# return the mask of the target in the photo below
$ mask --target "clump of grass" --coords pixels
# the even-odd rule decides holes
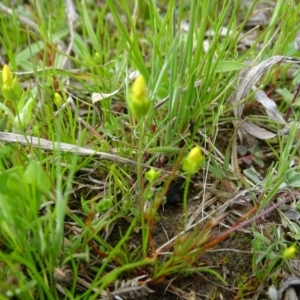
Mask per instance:
[[[223,221],[226,215],[211,214],[205,220],[195,213],[190,218],[188,207],[189,192],[194,175],[200,170],[215,177],[230,198],[241,186],[252,191],[252,183],[239,172],[235,173],[231,161],[236,134],[224,148],[225,156],[218,154],[215,144],[222,121],[233,121],[228,115],[233,109],[226,101],[236,85],[238,71],[246,69],[246,58],[259,61],[276,54],[293,54],[289,45],[297,32],[296,17],[299,12],[299,5],[289,10],[290,3],[278,0],[269,26],[261,31],[253,45],[242,53],[238,52],[238,43],[247,21],[251,16],[254,5],[248,10],[243,21],[239,22],[237,16],[240,11],[240,1],[170,1],[161,6],[153,2],[123,1],[108,1],[96,9],[93,2],[74,3],[66,2],[66,8],[56,1],[42,4],[36,2],[34,9],[25,10],[22,2],[11,10],[1,7],[6,12],[1,18],[1,56],[5,62],[2,70],[0,104],[0,139],[14,143],[3,143],[0,152],[0,294],[7,298],[34,299],[59,299],[62,295],[71,299],[111,299],[115,297],[137,297],[151,293],[157,284],[166,282],[179,274],[209,272],[222,283],[227,283],[214,269],[196,265],[207,250],[219,244],[233,232],[266,216],[282,203],[269,207],[283,183],[297,185],[299,172],[290,170],[285,157],[290,161],[297,151],[294,143],[298,131],[293,126],[288,139],[279,139],[279,150],[272,148],[279,161],[268,170],[258,200],[253,194],[249,209],[227,230],[215,236],[211,231]],[[257,234],[258,228],[253,224],[253,267],[257,280],[264,283],[290,260],[286,250],[297,248],[297,242],[281,242],[277,235],[275,241]],[[182,232],[170,236],[168,241],[159,244],[155,236],[155,229],[171,183],[178,176],[184,177]],[[269,73],[263,80],[268,83],[279,79],[276,73]],[[260,158],[251,150],[251,159],[261,163]],[[133,82],[137,69],[139,74],[137,81]],[[140,242],[132,247],[134,239]],[[227,32],[222,35],[224,24]],[[260,271],[255,265],[263,266]],[[281,258],[275,257],[280,252]]]

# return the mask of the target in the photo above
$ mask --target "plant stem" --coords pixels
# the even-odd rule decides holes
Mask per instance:
[[[291,104],[286,113],[285,120],[287,123],[292,112],[292,106],[295,102],[299,94],[300,90],[300,84],[298,84],[294,93],[293,100],[292,98]]]
[[[138,205],[140,213],[141,220],[142,240],[142,247],[143,255],[145,258],[147,254],[148,234],[144,218],[144,207],[143,186],[143,172],[142,167],[143,147],[143,143],[144,119],[138,121],[138,151],[137,172],[138,194]]]
[[[185,186],[184,192],[184,196],[183,203],[185,219],[184,222],[184,231],[186,231],[186,228],[188,216],[188,192],[191,179],[191,174],[188,174],[188,175]]]

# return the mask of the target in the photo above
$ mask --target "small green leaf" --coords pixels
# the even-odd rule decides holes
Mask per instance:
[[[215,73],[222,72],[226,72],[237,71],[242,70],[247,68],[249,67],[245,64],[237,62],[227,61],[220,61],[216,63],[213,64],[216,64],[216,68],[214,70]],[[212,68],[213,70],[213,67]]]
[[[300,233],[296,233],[293,237],[295,240],[299,241],[300,239]]]
[[[266,237],[258,232],[253,232],[253,235],[255,239],[259,240],[260,243],[263,243],[268,246],[271,245],[272,241],[271,243],[271,240]]]
[[[15,195],[13,196],[23,198],[25,197],[24,184],[22,176],[17,172],[14,170],[15,171],[10,174],[9,175],[7,179],[7,187],[8,187],[10,191],[9,193]]]
[[[293,95],[289,90],[285,88],[281,89],[277,88],[279,89],[276,89],[276,92],[282,96],[284,101],[288,102],[286,103],[291,103],[292,99],[293,99]]]
[[[253,159],[254,161],[259,167],[263,168],[264,166],[264,161],[261,159],[255,156],[254,157]]]
[[[3,114],[0,121],[0,131],[5,131],[6,126],[8,121],[8,116],[7,114]]]
[[[35,98],[30,98],[25,104],[20,112],[14,119],[14,124],[17,129],[25,129],[29,124],[32,118],[32,112],[33,106],[35,103]]]
[[[246,176],[256,184],[261,184],[264,182],[261,179],[261,177],[259,173],[252,169],[245,169],[243,172]]]
[[[252,151],[252,154],[260,153],[261,151],[260,147],[258,146],[260,145],[254,145],[252,148],[251,153]]]
[[[11,190],[11,184],[13,185],[13,183],[15,180],[16,179],[11,180],[14,181],[8,185],[9,179],[12,176],[16,176],[13,174],[17,173],[22,172],[23,167],[17,167],[19,168],[14,168],[7,170],[4,172],[0,173],[0,194],[8,196],[13,196],[14,192],[14,191]],[[18,186],[17,191],[21,190],[20,189],[20,186]]]
[[[34,186],[40,191],[44,193],[45,193],[49,192],[51,185],[50,181],[48,177],[41,166],[38,162],[33,160],[34,161],[31,161],[26,170],[24,174],[25,181],[29,184],[33,185]]]
[[[134,217],[139,218],[140,218],[140,211],[137,209],[133,207],[131,208],[130,209],[130,210]]]
[[[291,187],[300,187],[300,173],[293,170],[289,172],[288,172],[286,176],[287,182],[288,180],[288,185]]]
[[[109,198],[105,198],[101,200],[97,205],[97,211],[102,212],[106,212],[113,207],[113,200]]]
[[[237,150],[240,155],[243,156],[247,154],[248,150],[248,148],[247,147],[243,145],[239,145],[238,147],[237,145]]]

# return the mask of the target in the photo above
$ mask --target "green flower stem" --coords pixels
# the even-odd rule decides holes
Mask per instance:
[[[143,202],[142,192],[143,188],[142,175],[142,156],[143,138],[143,121],[141,120],[142,121],[138,121],[138,152],[137,171],[138,190],[138,200],[140,211],[142,214],[143,205],[142,200]]]
[[[138,194],[138,205],[140,213],[141,219],[142,242],[142,246],[143,256],[146,257],[147,253],[147,249],[149,232],[148,231],[145,225],[144,212],[144,201],[143,192],[144,194],[143,185],[143,172],[142,167],[143,147],[143,143],[144,119],[142,119],[138,121],[138,151],[137,172]]]
[[[184,224],[184,231],[186,231],[186,227],[188,218],[188,195],[189,187],[191,179],[192,174],[188,173],[186,182],[184,191],[184,195],[183,204],[185,217]]]

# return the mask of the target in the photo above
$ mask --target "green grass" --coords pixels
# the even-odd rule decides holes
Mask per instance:
[[[289,269],[289,259],[283,252],[289,247],[299,247],[299,226],[280,212],[282,224],[292,233],[290,239],[279,233],[275,223],[272,229],[261,229],[255,216],[268,217],[264,211],[271,212],[270,205],[277,199],[287,203],[298,196],[299,171],[289,163],[299,156],[299,134],[297,125],[291,125],[288,133],[259,144],[272,161],[264,164],[262,181],[254,171],[245,172],[237,163],[238,124],[221,149],[216,147],[224,129],[234,121],[233,111],[238,105],[227,102],[241,80],[240,72],[275,55],[296,57],[300,54],[292,46],[299,28],[298,17],[300,6],[291,1],[278,1],[270,13],[270,23],[255,30],[258,35],[248,49],[240,51],[241,37],[251,32],[245,26],[252,15],[255,3],[245,11],[242,1],[193,0],[189,1],[133,1],[106,1],[96,4],[92,1],[74,1],[75,15],[69,5],[67,18],[64,1],[50,1],[31,1],[27,7],[20,1],[0,15],[0,49],[1,65],[7,64],[13,72],[13,80],[4,68],[0,80],[0,299],[100,299],[113,299],[111,295],[125,297],[122,279],[137,297],[178,276],[212,273],[220,285],[227,283],[213,268],[199,267],[202,255],[242,226],[251,224],[253,272],[258,283],[268,289],[270,278],[274,287],[278,285],[277,271],[283,267]],[[224,210],[203,213],[200,202],[195,215],[188,215],[189,190],[193,187],[194,174],[180,164],[195,146],[201,147],[205,161],[198,174],[212,177],[220,193],[232,200],[241,191],[256,190],[260,193],[250,193],[249,206],[233,216],[230,229],[225,231],[220,224],[225,219]],[[157,240],[155,232],[167,191],[176,177],[185,178],[185,189],[181,205],[183,214],[179,232],[163,242]],[[292,98],[297,80],[284,75],[285,66],[277,64],[256,84],[273,98],[284,93]],[[148,115],[137,119],[131,109],[133,76],[136,70],[142,75],[147,85],[147,98],[151,103]],[[291,121],[298,121],[298,108],[287,101],[278,101],[278,108],[284,117],[292,107]],[[275,130],[283,125],[264,116],[260,118],[246,116],[248,120]],[[254,103],[252,91],[241,101]],[[212,235],[211,230],[219,225],[221,229],[220,235]],[[3,1],[3,6],[9,7],[11,1]],[[226,35],[221,34],[223,26],[227,29]],[[203,182],[204,191],[211,186]],[[300,208],[295,201],[295,212]],[[214,34],[206,33],[209,28]],[[287,188],[291,194],[286,196]]]

